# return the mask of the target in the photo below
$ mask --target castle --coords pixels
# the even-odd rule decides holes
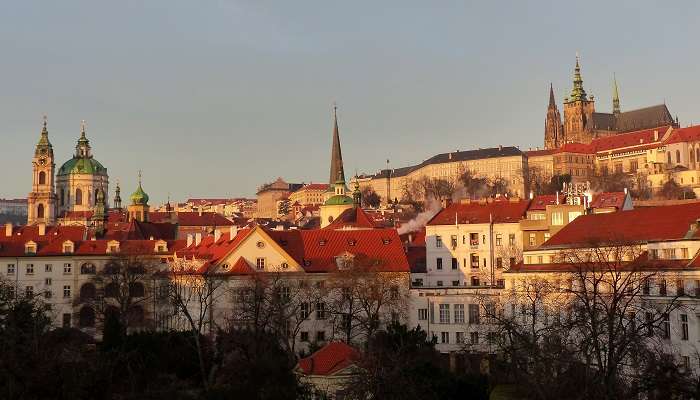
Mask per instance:
[[[616,79],[613,80],[613,108],[611,113],[595,112],[594,96],[588,96],[583,86],[579,57],[577,55],[574,73],[573,87],[569,96],[564,99],[563,107],[564,117],[563,123],[555,100],[553,87],[550,85],[549,103],[545,120],[545,126],[544,145],[546,149],[556,149],[567,143],[590,143],[594,138],[609,136],[621,133],[666,126],[678,127],[678,119],[674,120],[665,104],[658,105],[622,112]]]

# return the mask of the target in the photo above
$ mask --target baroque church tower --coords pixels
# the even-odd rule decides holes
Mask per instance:
[[[577,54],[574,74],[573,87],[570,96],[564,102],[564,136],[567,142],[590,143],[593,138],[593,113],[595,112],[593,96],[588,97],[583,87],[583,82],[580,70],[579,58]]]
[[[553,87],[550,83],[550,89],[549,104],[547,110],[547,114],[545,122],[545,141],[544,145],[546,149],[556,149],[565,143],[563,132],[563,128],[560,113],[557,107],[553,91]]]
[[[54,176],[55,168],[53,148],[49,140],[47,126],[47,119],[45,115],[43,125],[39,142],[36,146],[32,163],[33,167],[33,177],[32,190],[28,196],[28,219],[27,224],[31,225],[39,223],[53,224],[55,222],[56,204],[56,197],[54,187]]]

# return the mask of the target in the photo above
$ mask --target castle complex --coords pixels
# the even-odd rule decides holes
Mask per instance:
[[[561,116],[556,104],[553,88],[550,84],[549,102],[545,122],[544,144],[546,149],[556,149],[567,143],[590,143],[593,139],[626,132],[637,131],[664,126],[678,127],[678,119],[674,120],[665,104],[658,105],[622,112],[616,79],[613,83],[612,113],[595,112],[594,96],[588,96],[584,88],[579,59],[577,55],[574,73],[573,87],[569,96],[563,100],[564,120],[562,124]]]

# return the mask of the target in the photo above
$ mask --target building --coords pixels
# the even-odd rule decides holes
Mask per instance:
[[[47,120],[44,116],[44,122],[39,141],[36,146],[32,164],[33,171],[32,178],[32,190],[29,194],[27,200],[27,224],[32,225],[38,223],[45,223],[52,224],[55,220],[57,209],[54,178],[55,166],[53,148],[49,140],[47,126]]]
[[[593,96],[588,96],[584,88],[578,56],[577,55],[574,73],[573,87],[569,96],[564,99],[563,113],[564,117],[562,124],[555,99],[553,89],[550,84],[549,102],[546,115],[544,141],[545,148],[552,149],[560,147],[567,143],[589,143],[596,138],[615,135],[621,133],[648,129],[671,125],[678,128],[678,120],[674,120],[665,104],[658,105],[624,112],[621,109],[617,81],[613,79],[613,93],[612,97],[613,109],[611,113],[596,112]]]
[[[257,192],[257,210],[255,216],[257,218],[278,218],[278,203],[280,200],[288,198],[291,192],[295,191],[302,187],[302,184],[288,183],[279,177],[274,182],[266,184],[260,187]]]
[[[302,382],[309,384],[325,399],[343,399],[349,387],[358,376],[358,362],[360,355],[359,351],[343,342],[334,341],[327,344],[309,356],[299,360],[295,369]]]
[[[322,205],[324,203],[329,184],[310,183],[289,194],[289,199],[292,204],[298,203],[301,207],[308,206]]]
[[[386,199],[402,199],[405,188],[413,181],[424,177],[442,179],[456,183],[462,174],[469,171],[475,176],[488,178],[492,180],[499,178],[506,181],[511,194],[522,197],[526,194],[526,175],[528,167],[527,155],[515,147],[500,146],[498,147],[438,154],[417,165],[381,171],[374,175],[363,175],[357,178],[361,188],[370,187],[383,199],[386,206]]]

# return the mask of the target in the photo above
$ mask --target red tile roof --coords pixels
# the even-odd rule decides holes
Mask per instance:
[[[591,146],[598,152],[643,145],[647,145],[654,142],[659,143],[664,137],[665,133],[669,130],[670,126],[664,126],[655,128],[603,137],[595,139],[591,142]],[[655,133],[657,131],[658,139],[654,140]]]
[[[344,211],[330,224],[322,229],[368,229],[381,228],[381,225],[376,222],[373,218],[360,207],[354,207]]]
[[[201,212],[201,216],[199,212],[176,212],[176,219],[179,226],[215,226],[219,227],[224,226],[230,226],[234,224],[222,215],[214,212]],[[149,220],[153,222],[158,222],[169,221],[170,215],[166,212],[149,212]]]
[[[523,152],[529,157],[533,157],[551,155],[555,153],[555,149],[543,149],[539,150],[530,150]]]
[[[620,211],[624,205],[625,201],[627,197],[627,194],[623,192],[602,192],[594,194],[592,200],[588,206],[593,209],[602,208],[615,208]]]
[[[490,202],[484,202],[454,203],[442,210],[427,223],[431,226],[438,225],[451,225],[457,223],[462,224],[469,223],[473,224],[480,223],[488,223],[491,221],[495,223],[516,223],[523,219],[530,202],[529,200],[518,199],[513,201],[506,199],[497,199]]]
[[[636,243],[660,240],[677,240],[685,237],[691,226],[700,216],[700,203],[692,203],[688,204],[653,207],[647,207],[613,213],[584,215],[579,217],[564,227],[540,247],[544,249],[549,248],[585,246],[597,242],[632,242]],[[697,233],[693,233],[692,238],[700,237]]]
[[[342,342],[331,342],[308,357],[299,360],[298,367],[304,375],[332,375],[346,368],[355,364],[359,357],[359,352],[352,347]]]
[[[314,183],[309,183],[295,191],[298,192],[304,190],[324,190],[322,191],[328,190],[329,186],[329,184]]]
[[[570,153],[591,154],[595,154],[595,148],[589,144],[575,143],[567,143],[562,146],[556,150],[556,153]]]
[[[681,128],[675,129],[671,134],[669,138],[665,143],[670,144],[684,142],[700,141],[700,125],[690,126],[692,127]]]
[[[553,194],[551,195],[538,195],[534,197],[529,206],[528,211],[541,211],[545,210],[547,205],[553,205],[557,204],[557,196]],[[559,204],[565,203],[566,198],[564,194],[559,194]]]

